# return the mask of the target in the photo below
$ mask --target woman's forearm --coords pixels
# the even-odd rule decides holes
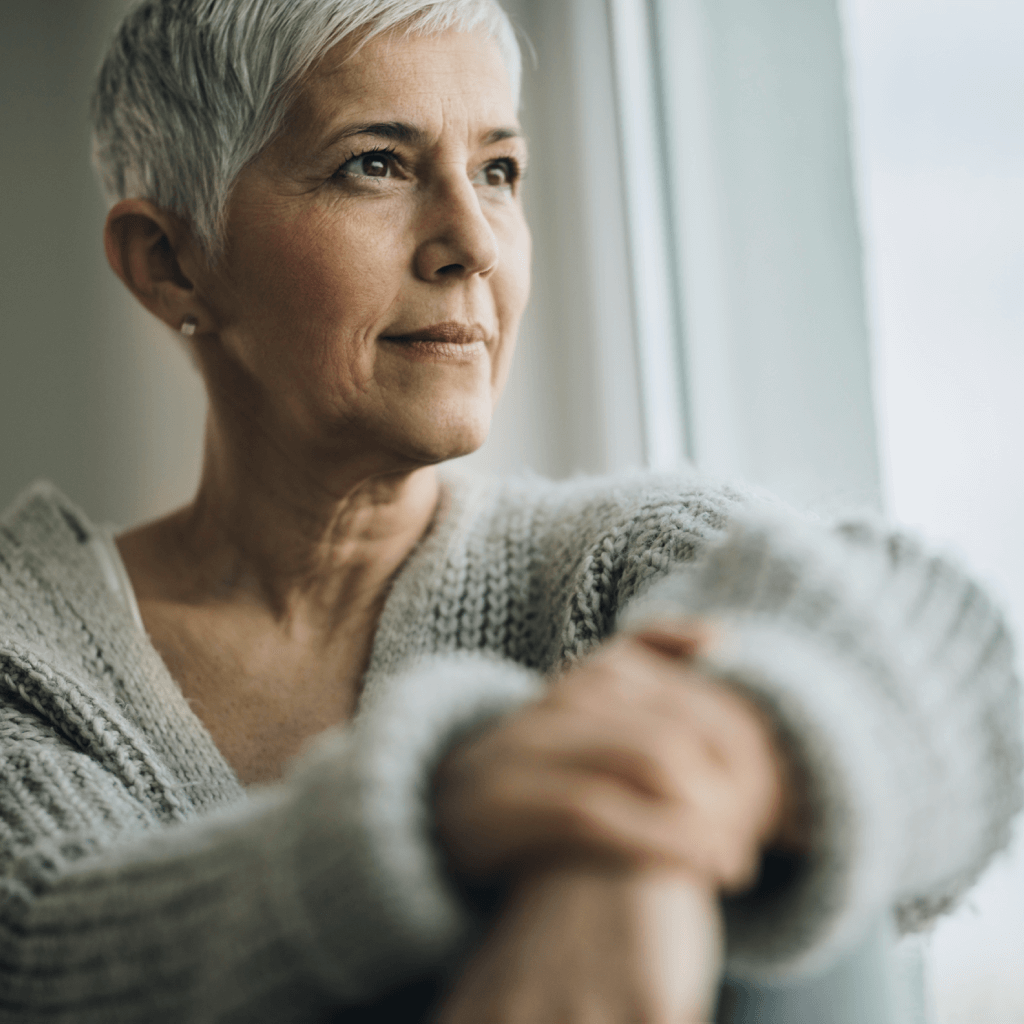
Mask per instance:
[[[123,1024],[218,1020],[230,1014],[270,1024],[370,1000],[423,972],[438,969],[467,935],[471,916],[446,881],[431,835],[423,784],[436,750],[444,747],[449,734],[529,698],[537,684],[531,673],[492,658],[449,656],[394,680],[390,693],[346,732],[327,733],[281,783],[228,810],[176,824],[161,824],[111,771],[63,739],[42,720],[0,703],[0,713],[18,726],[18,741],[0,744],[0,1019],[14,1023],[47,1020]]]
[[[702,1024],[712,1019],[722,960],[722,933],[716,893],[705,881],[681,869],[635,869],[563,866],[533,873],[520,881],[488,936],[455,985],[439,1016],[442,1024],[559,1024],[570,1019],[584,1024],[631,1024],[640,1019],[669,1024]]]

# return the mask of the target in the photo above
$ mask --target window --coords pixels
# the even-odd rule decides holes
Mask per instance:
[[[868,272],[876,347],[876,385],[884,445],[887,504],[894,515],[960,551],[1002,599],[1018,631],[1024,623],[1024,543],[1019,532],[1024,501],[1024,420],[1020,398],[1024,370],[1024,8],[1018,0],[846,0]],[[938,925],[929,943],[929,985],[938,1024],[1007,1024],[1024,1020],[1024,993],[1020,972],[1024,957],[1024,846],[1019,840],[1015,852],[994,865],[957,914]]]
[[[497,469],[525,465],[550,474],[668,464],[687,452],[704,468],[757,481],[793,500],[827,506],[874,505],[952,545],[1003,594],[1014,621],[1024,624],[1024,545],[1017,532],[1024,496],[1024,431],[1018,395],[1024,379],[1024,80],[1024,7],[1016,0],[652,0],[520,0],[508,6],[538,48],[539,68],[528,78],[522,116],[535,143],[535,175],[527,198],[537,239],[537,287],[519,364],[491,443],[477,461]],[[1018,966],[1024,959],[1024,855],[995,866],[958,915],[937,929],[929,955],[933,1019],[943,1024],[1024,1020]]]

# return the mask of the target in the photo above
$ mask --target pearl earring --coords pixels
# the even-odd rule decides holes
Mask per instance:
[[[180,328],[180,333],[188,337],[192,337],[195,334],[198,324],[197,318],[193,316],[186,316]]]

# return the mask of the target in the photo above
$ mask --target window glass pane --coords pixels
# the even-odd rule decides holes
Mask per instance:
[[[1024,5],[1018,0],[846,0],[864,228],[875,340],[876,385],[889,511],[956,546],[1002,597],[1018,630],[1024,623],[1024,401]],[[1024,845],[1013,856],[995,865],[958,913],[939,926],[931,940],[930,983],[940,1024],[999,1024],[1024,1020],[1024,989],[1019,976],[1024,956]]]

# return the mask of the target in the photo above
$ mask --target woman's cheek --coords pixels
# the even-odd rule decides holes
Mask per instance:
[[[272,265],[273,290],[284,296],[289,307],[300,306],[314,310],[349,309],[355,304],[365,306],[373,293],[387,290],[387,280],[395,275],[395,248],[380,218],[367,217],[365,211],[346,202],[313,205],[293,219],[274,225],[265,245]]]
[[[503,240],[500,269],[493,279],[492,287],[501,333],[501,345],[492,369],[492,382],[497,393],[502,389],[508,374],[521,320],[529,297],[531,278],[531,235],[520,215],[518,223],[509,224],[506,236]]]
[[[277,307],[288,311],[288,332],[294,337],[304,337],[321,350],[323,360],[351,358],[350,348],[366,348],[366,335],[384,328],[404,276],[395,262],[393,246],[358,223],[339,224],[339,218],[321,216],[296,225],[296,230],[284,233],[279,246],[281,261],[289,270],[275,287]]]
[[[523,313],[529,296],[531,281],[532,237],[523,215],[521,207],[517,204],[507,223],[503,225],[502,238],[503,289],[505,296],[503,303],[517,320]]]

